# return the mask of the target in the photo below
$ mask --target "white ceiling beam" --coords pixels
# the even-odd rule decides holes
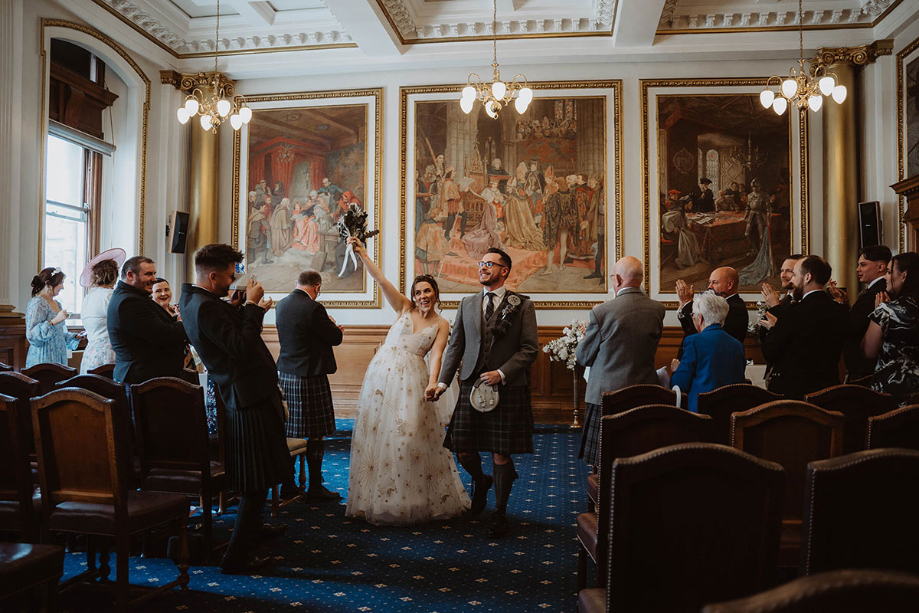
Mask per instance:
[[[403,51],[403,47],[396,33],[390,25],[386,17],[381,11],[377,2],[369,2],[365,0],[326,0],[325,4],[339,22],[342,28],[367,56],[379,57],[400,55]]]
[[[665,0],[643,0],[639,2],[629,2],[621,0],[618,3],[613,34],[613,46],[619,48],[652,47],[661,17]]]
[[[256,22],[252,25],[259,25],[264,24],[269,26],[273,25],[276,14],[268,2],[263,1],[253,2],[246,0],[231,0],[230,4],[237,10],[238,14],[251,22]]]

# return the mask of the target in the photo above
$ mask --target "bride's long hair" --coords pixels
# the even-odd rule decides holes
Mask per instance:
[[[439,288],[437,282],[434,277],[428,274],[423,274],[415,277],[412,284],[409,297],[412,303],[412,309],[417,308],[414,295],[416,286],[418,283],[423,282],[430,284],[434,291],[435,295],[435,306],[436,310],[441,310],[441,304]]]

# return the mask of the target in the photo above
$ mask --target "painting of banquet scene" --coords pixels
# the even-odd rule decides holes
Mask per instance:
[[[658,96],[658,161],[660,190],[651,206],[658,209],[659,276],[661,293],[673,292],[678,278],[694,285],[697,290],[705,288],[711,271],[721,266],[731,266],[739,272],[741,292],[757,292],[763,282],[780,285],[778,276],[782,262],[790,253],[791,238],[790,149],[789,112],[779,116],[773,110],[762,107],[756,94],[722,95]]]
[[[414,164],[409,182],[414,188],[406,204],[414,209],[413,224],[414,272],[433,274],[444,292],[466,292],[479,290],[477,263],[490,247],[503,248],[514,261],[508,284],[511,289],[534,293],[604,293],[607,287],[606,226],[607,179],[606,170],[606,98],[599,97],[535,98],[522,116],[509,108],[493,120],[478,103],[467,116],[456,101],[418,102],[415,107]]]
[[[361,262],[348,257],[345,242],[340,236],[336,223],[348,207],[363,210],[368,195],[366,138],[368,105],[356,105],[256,110],[249,126],[246,215],[245,220],[246,267],[249,274],[255,274],[268,292],[289,292],[300,272],[309,269],[320,271],[323,278],[323,292],[363,291],[365,281]]]

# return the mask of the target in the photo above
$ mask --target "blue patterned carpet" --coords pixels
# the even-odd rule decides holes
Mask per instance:
[[[489,491],[489,508],[476,520],[459,519],[406,528],[374,526],[344,517],[345,502],[312,505],[297,502],[282,510],[280,520],[291,525],[287,535],[268,550],[277,564],[260,576],[242,577],[221,575],[215,564],[191,568],[189,591],[173,590],[149,602],[138,611],[178,611],[234,613],[252,611],[366,612],[576,611],[577,542],[575,536],[576,515],[584,510],[586,466],[576,458],[580,431],[562,427],[539,427],[534,438],[535,455],[515,457],[520,478],[515,483],[508,510],[513,532],[499,541],[484,537],[485,522],[494,506],[494,490]],[[339,434],[328,441],[323,469],[328,487],[346,496],[350,443],[351,420],[338,420]],[[130,562],[130,583],[154,586],[174,579],[176,566],[164,558],[143,559],[135,556]],[[97,610],[100,602],[96,595],[73,591],[61,599],[65,611]],[[80,572],[85,564],[85,553],[67,554],[64,578]],[[236,517],[230,514],[216,519],[215,537],[225,541]],[[483,468],[491,472],[490,457]],[[468,486],[468,474],[460,472]]]

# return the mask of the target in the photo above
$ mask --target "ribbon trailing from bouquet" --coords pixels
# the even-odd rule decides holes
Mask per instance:
[[[379,234],[379,230],[367,231],[367,222],[368,214],[364,211],[355,203],[351,203],[348,209],[339,219],[337,223],[338,228],[341,239],[347,242],[348,238],[354,237],[366,244],[366,240],[375,235]],[[349,258],[357,270],[357,259],[354,253],[352,245],[348,244],[346,250],[343,263],[342,268],[338,275],[339,278],[343,277],[348,263]]]

